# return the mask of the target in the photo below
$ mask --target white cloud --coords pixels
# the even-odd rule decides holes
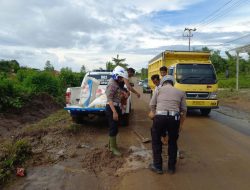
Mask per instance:
[[[105,62],[111,60],[117,53],[122,57],[126,58],[128,63],[138,69],[146,65],[149,59],[164,50],[164,48],[185,48],[187,44],[187,39],[182,37],[183,29],[187,26],[185,22],[190,23],[189,15],[183,15],[183,24],[179,24],[179,20],[161,20],[164,16],[157,18],[159,11],[163,12],[168,11],[170,19],[176,19],[170,15],[182,13],[182,14],[192,6],[207,1],[203,0],[158,0],[152,1],[132,0],[120,1],[108,0],[104,1],[98,0],[45,0],[41,1],[29,0],[1,0],[0,13],[0,59],[16,59],[21,63],[33,67],[43,68],[46,60],[50,60],[56,69],[67,66],[76,71],[80,70],[81,65],[84,64],[88,69],[105,67]],[[199,29],[195,32],[192,40],[192,44],[197,46],[222,43],[250,32],[250,22],[249,7],[244,6],[238,11],[234,11],[233,17],[228,16],[208,25],[208,27]],[[204,17],[208,14],[204,14],[199,10]]]

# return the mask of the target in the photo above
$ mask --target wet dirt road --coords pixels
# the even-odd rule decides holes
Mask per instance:
[[[250,140],[249,136],[250,126],[248,122],[242,119],[234,119],[218,111],[213,111],[210,117],[201,117],[198,112],[193,112],[188,115],[184,128],[180,135],[179,142],[179,148],[184,154],[184,159],[179,159],[178,161],[176,174],[172,175],[165,173],[162,175],[158,175],[148,170],[147,166],[151,161],[151,147],[150,143],[144,145],[132,130],[135,130],[146,137],[150,137],[150,129],[152,121],[147,118],[148,109],[149,95],[144,94],[140,100],[133,98],[133,113],[131,118],[129,127],[121,128],[118,138],[118,142],[124,155],[123,157],[115,160],[111,159],[104,162],[106,154],[99,154],[86,166],[84,157],[98,148],[105,151],[107,142],[107,129],[106,124],[102,119],[82,126],[86,128],[81,134],[73,137],[65,137],[65,145],[62,150],[69,151],[73,151],[75,156],[66,157],[56,163],[29,168],[27,177],[18,180],[4,189],[83,189],[106,189],[127,190],[136,189],[143,190],[152,189],[156,190],[166,189],[181,190],[179,189],[201,190],[221,189],[230,190],[238,189],[241,190],[248,190],[250,186]],[[82,144],[85,148],[76,148],[77,144]],[[109,163],[112,162],[118,163],[115,166]],[[163,157],[166,159],[166,152]],[[86,169],[90,166],[91,170]],[[166,171],[166,162],[164,168]]]

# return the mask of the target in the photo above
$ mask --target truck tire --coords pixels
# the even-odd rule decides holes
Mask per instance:
[[[84,123],[85,120],[84,119],[82,115],[71,115],[72,121],[77,124],[81,124]]]
[[[204,109],[200,109],[201,115],[206,116],[208,116],[210,114],[211,110],[211,108],[202,108]]]

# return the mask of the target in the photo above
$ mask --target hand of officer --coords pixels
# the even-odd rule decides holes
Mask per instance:
[[[140,96],[140,93],[137,93],[137,97],[140,98],[141,94]]]
[[[113,112],[113,120],[118,121],[118,116],[117,112]]]
[[[148,116],[152,121],[155,115],[151,110],[148,115]]]

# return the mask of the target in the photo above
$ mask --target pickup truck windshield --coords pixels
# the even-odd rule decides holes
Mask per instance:
[[[217,82],[214,68],[212,64],[178,64],[176,67],[176,81],[181,84],[214,84]]]
[[[109,74],[90,74],[89,77],[92,77],[100,81],[100,85],[107,85],[109,80],[111,77],[111,75]]]

